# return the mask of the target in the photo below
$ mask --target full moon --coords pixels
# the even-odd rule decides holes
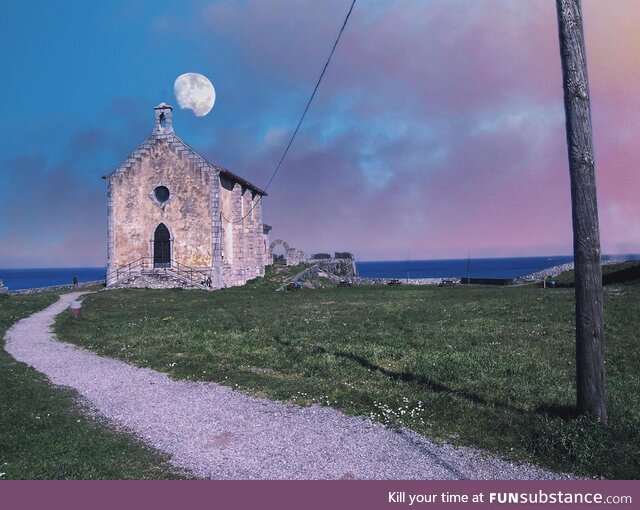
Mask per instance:
[[[181,109],[189,109],[193,111],[194,115],[201,117],[207,115],[211,110],[214,104],[216,95],[215,90],[210,80],[202,74],[196,73],[186,73],[181,75],[175,80],[174,87],[175,96]]]

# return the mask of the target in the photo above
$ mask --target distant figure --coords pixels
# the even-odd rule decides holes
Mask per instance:
[[[209,276],[206,281],[206,286],[210,288],[212,287],[212,280],[210,276]]]
[[[72,281],[73,285],[74,288],[78,287],[78,279],[77,274],[74,274]]]

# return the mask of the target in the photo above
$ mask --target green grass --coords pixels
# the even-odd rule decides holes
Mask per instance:
[[[623,272],[640,265],[640,261],[635,260],[612,264],[606,264],[602,266],[602,271],[603,277],[617,273]],[[574,270],[569,270],[563,272],[556,276],[547,278],[547,280],[555,280],[558,286],[573,286],[575,283],[575,277]]]
[[[131,435],[108,426],[99,419],[81,411],[75,392],[51,385],[44,376],[24,364],[16,362],[4,349],[3,339],[0,360],[0,440],[0,479],[153,479],[176,478],[182,475],[170,466],[166,457],[145,446]],[[2,340],[7,329],[18,320],[44,308],[57,300],[57,291],[25,295],[0,296],[0,336]]]
[[[245,286],[246,289],[260,290],[259,289],[272,291],[284,284],[290,282],[294,276],[311,266],[303,264],[301,264],[294,266],[286,266],[274,265],[265,267],[265,277],[252,279]]]
[[[217,292],[122,290],[96,294],[86,298],[82,318],[74,321],[66,315],[59,316],[55,330],[61,338],[127,362],[164,371],[176,378],[216,381],[252,394],[304,404],[330,405],[351,414],[367,416],[391,426],[404,426],[438,439],[481,447],[510,459],[534,462],[583,475],[635,479],[640,478],[640,286],[610,286],[605,289],[607,382],[610,423],[608,427],[573,416],[575,393],[573,291],[568,289],[465,287],[352,287],[277,293],[265,281]]]

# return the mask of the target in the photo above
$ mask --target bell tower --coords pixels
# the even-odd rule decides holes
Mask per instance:
[[[155,115],[155,124],[154,133],[157,134],[173,133],[172,120],[172,114],[173,108],[169,105],[163,102],[158,105],[154,107]]]

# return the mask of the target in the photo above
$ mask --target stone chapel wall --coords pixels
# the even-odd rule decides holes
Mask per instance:
[[[142,257],[153,257],[153,240],[156,227],[161,223],[165,224],[171,235],[171,259],[191,267],[208,269],[213,266],[212,241],[211,180],[209,172],[196,169],[189,158],[172,150],[167,141],[159,140],[125,174],[114,175],[110,183],[112,222],[114,240],[109,267],[121,267]],[[170,192],[170,198],[160,206],[153,192],[159,186],[166,186]]]
[[[168,278],[171,284],[202,288],[209,277],[208,289],[244,284],[248,280],[264,274],[266,248],[259,189],[228,171],[210,164],[173,133],[172,107],[164,102],[154,107],[155,124],[153,132],[114,172],[104,177],[108,182],[108,285],[131,286],[146,284],[160,276]],[[185,272],[185,266],[200,270]],[[115,270],[125,268],[124,273]]]

